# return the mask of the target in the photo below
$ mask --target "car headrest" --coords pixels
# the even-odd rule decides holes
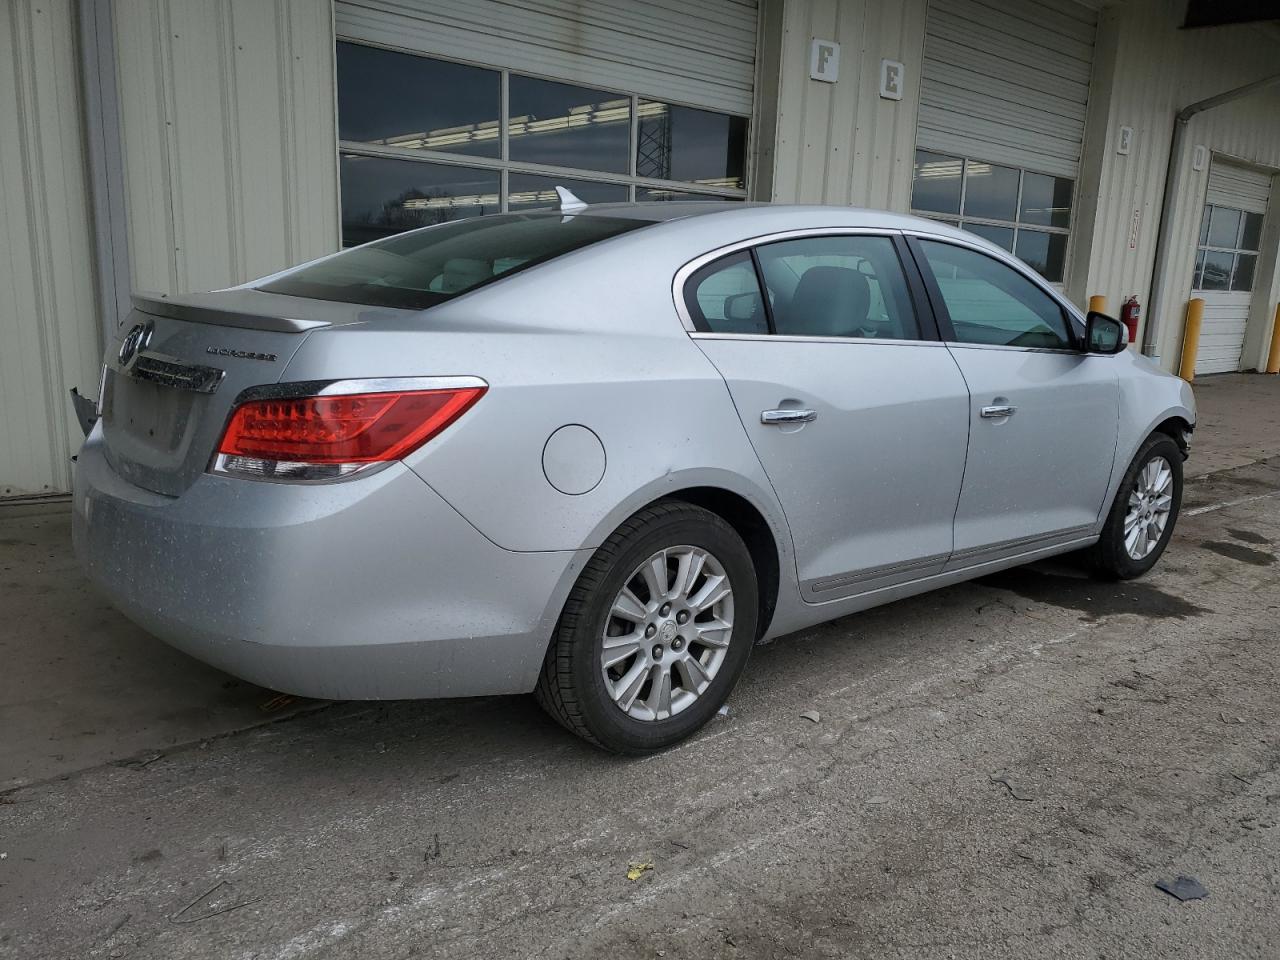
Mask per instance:
[[[441,292],[452,293],[463,290],[492,278],[493,272],[488,262],[480,259],[462,258],[455,258],[445,261],[443,268],[441,282]]]
[[[825,336],[852,336],[867,320],[871,297],[867,276],[852,268],[825,265],[810,267],[799,280],[790,303],[780,317],[775,317],[779,334],[789,333]]]

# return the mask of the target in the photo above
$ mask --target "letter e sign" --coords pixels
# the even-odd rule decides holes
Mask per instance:
[[[814,38],[811,44],[810,79],[831,83],[835,83],[838,79],[840,46],[837,42]]]
[[[904,65],[900,62],[882,58],[880,70],[880,85],[879,94],[881,98],[898,101],[903,100]]]

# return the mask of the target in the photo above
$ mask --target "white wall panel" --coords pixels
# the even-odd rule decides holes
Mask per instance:
[[[340,0],[336,6],[337,33],[341,36],[590,85],[623,90],[728,112],[749,114],[752,109],[756,35],[757,0],[647,0],[642,4],[623,0],[525,0],[519,4],[499,0]]]
[[[84,147],[80,121],[79,79],[74,39],[76,33],[71,0],[8,0],[0,5],[0,414],[0,498],[67,492],[70,482],[69,460],[81,437],[70,410],[67,392],[73,385],[95,395],[101,348],[94,293]]]
[[[885,3],[878,0],[786,0],[781,19],[781,53],[778,75],[777,123],[773,146],[775,161],[772,199],[783,202],[817,202],[906,210],[910,200],[926,0]],[[816,37],[841,43],[840,78],[836,85],[808,79],[810,40]],[[881,59],[897,60],[905,65],[904,98],[900,101],[879,98],[879,75]],[[765,43],[780,41],[766,36]]]
[[[327,0],[116,0],[115,27],[131,263],[135,289],[175,292],[210,289],[244,281],[339,248],[332,10]]]
[[[1131,293],[1143,298],[1143,323],[1152,315],[1162,316],[1157,350],[1166,369],[1177,368],[1187,299],[1191,296],[1195,249],[1210,165],[1199,171],[1191,170],[1191,152],[1198,143],[1218,155],[1275,170],[1280,166],[1280,92],[1259,93],[1201,114],[1191,119],[1182,179],[1177,186],[1168,274],[1161,303],[1148,303],[1163,190],[1175,114],[1183,106],[1277,72],[1279,43],[1273,34],[1255,25],[1227,26],[1204,30],[1179,30],[1185,5],[1171,0],[1130,0],[1103,12],[1099,32],[1108,39],[1107,88],[1097,105],[1106,121],[1098,124],[1097,168],[1087,174],[1097,178],[1096,213],[1087,277],[1072,296],[1105,295],[1112,312]],[[1274,212],[1267,219],[1244,360],[1246,368],[1259,364],[1277,286],[1275,249],[1280,220]],[[1134,143],[1128,156],[1116,153],[1115,145],[1121,125],[1134,128]],[[1136,210],[1138,226],[1129,245]]]

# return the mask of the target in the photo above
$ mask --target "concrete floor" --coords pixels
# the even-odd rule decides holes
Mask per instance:
[[[1280,478],[1280,459],[1280,378],[1230,376],[1198,382],[1201,418],[1179,534],[1153,575],[1133,584],[1098,584],[1064,563],[1017,570],[845,619],[758,649],[726,716],[684,747],[643,761],[615,761],[576,743],[522,698],[375,705],[291,703],[196,664],[142,634],[86,591],[68,555],[65,513],[6,514],[0,528],[0,798],[0,957],[405,957],[412,956],[685,957],[1275,957],[1280,951],[1280,738],[1277,734]],[[1210,899],[1178,904],[1152,884],[1191,873],[1209,888]],[[638,862],[654,865],[633,882],[625,874]]]

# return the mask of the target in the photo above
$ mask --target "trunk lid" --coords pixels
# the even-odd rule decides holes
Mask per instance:
[[[133,484],[168,496],[179,496],[206,470],[238,393],[251,386],[278,383],[289,360],[312,330],[351,320],[355,312],[350,305],[327,304],[242,289],[185,296],[137,296],[121,336],[107,351],[100,406],[107,457],[116,471]]]

